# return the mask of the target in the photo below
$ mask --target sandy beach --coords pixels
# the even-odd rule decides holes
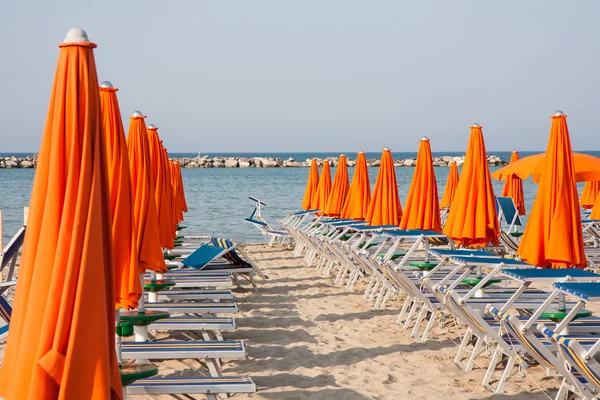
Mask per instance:
[[[355,400],[378,399],[518,399],[547,399],[540,386],[553,398],[559,382],[552,378],[545,378],[541,367],[530,368],[527,376],[522,377],[517,373],[507,384],[505,394],[494,396],[479,384],[485,371],[477,368],[467,375],[452,362],[459,339],[456,325],[448,323],[444,328],[436,327],[428,343],[417,343],[395,323],[400,305],[399,300],[390,301],[385,310],[374,311],[361,296],[362,282],[353,293],[333,285],[331,277],[319,276],[314,269],[303,265],[304,260],[293,256],[290,250],[262,245],[246,246],[246,252],[269,277],[267,281],[259,280],[259,293],[252,292],[247,288],[234,290],[240,311],[236,316],[238,330],[224,333],[225,338],[246,340],[248,359],[235,361],[225,361],[223,372],[225,376],[248,375],[254,379],[258,387],[258,393],[250,395],[234,395],[235,399],[342,399]],[[193,375],[199,366],[194,360],[158,362],[162,374]],[[130,396],[137,399],[167,399],[167,396]],[[175,337],[164,333],[161,338]]]

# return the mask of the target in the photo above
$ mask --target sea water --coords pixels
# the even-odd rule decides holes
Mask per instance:
[[[249,216],[253,209],[254,203],[247,199],[249,195],[265,201],[269,206],[261,208],[263,216],[269,223],[275,223],[289,212],[300,208],[308,174],[308,168],[210,168],[208,169],[183,169],[182,173],[189,212],[185,216],[185,224],[189,231],[212,233],[245,242],[258,242],[266,240],[257,229],[243,220]],[[6,244],[23,223],[23,207],[28,206],[35,170],[31,169],[0,169],[0,209],[3,213],[3,243]],[[396,167],[396,174],[401,202],[404,203],[414,172],[414,167]],[[278,157],[284,159],[290,157],[299,160],[315,157],[335,156],[335,153],[264,153],[251,156]],[[537,185],[529,179],[524,182],[524,189],[526,208],[530,210],[534,200]],[[442,196],[446,183],[449,167],[436,167],[435,172],[438,184],[439,197]],[[374,186],[379,168],[368,168],[372,187]],[[415,157],[417,153],[394,153],[394,159]],[[507,161],[511,153],[487,151],[491,155],[496,155]],[[501,193],[503,182],[492,181],[496,195]],[[210,155],[248,157],[248,154],[219,153]],[[172,157],[194,156],[197,154],[172,154]],[[368,153],[368,158],[380,157],[380,153]],[[435,155],[460,155],[460,153],[433,154]],[[355,168],[349,168],[349,177],[351,178]],[[348,157],[355,158],[355,154],[348,152]],[[331,168],[331,172],[333,180],[335,168]],[[583,185],[579,183],[578,188],[581,193]],[[492,172],[500,167],[491,167]],[[532,153],[521,153],[524,156]],[[589,152],[595,155],[599,152]]]

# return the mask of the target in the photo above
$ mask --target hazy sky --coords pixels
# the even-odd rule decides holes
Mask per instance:
[[[566,111],[574,149],[599,149],[600,69],[600,1],[453,1],[251,0],[95,1],[1,0],[0,5],[0,77],[0,152],[38,150],[59,50],[57,46],[71,27],[82,27],[99,47],[95,51],[99,80],[111,80],[119,89],[119,101],[125,118],[138,108],[148,115],[147,123],[155,123],[170,152],[281,151],[377,151],[388,145],[395,151],[415,151],[423,134],[431,137],[433,151],[464,151],[471,122],[482,123],[488,150],[545,150],[551,115],[557,108]]]

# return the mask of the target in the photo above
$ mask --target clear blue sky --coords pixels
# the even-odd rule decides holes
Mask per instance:
[[[89,1],[5,0],[0,3],[1,88],[0,93],[0,151],[37,151],[45,119],[60,44],[69,28],[82,27],[99,47],[95,51],[100,82],[108,79],[121,89],[118,93],[124,117],[139,109],[148,115],[147,123],[155,123],[170,151],[214,152],[219,151],[377,151],[388,145],[395,151],[415,151],[423,134],[431,137],[433,151],[462,151],[466,145],[470,123],[482,123],[488,150],[532,150],[545,149],[551,115],[557,108],[566,111],[574,149],[599,149],[600,61],[600,1],[433,1],[276,0],[202,1]]]

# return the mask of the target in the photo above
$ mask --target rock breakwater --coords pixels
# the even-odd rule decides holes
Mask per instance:
[[[284,160],[279,158],[263,157],[217,157],[200,156],[193,158],[176,158],[184,168],[294,168],[309,167],[311,163],[312,159],[300,160],[296,160],[292,158]],[[15,156],[7,157],[0,157],[0,169],[23,168],[35,168],[37,164],[37,155],[32,156],[20,157]],[[464,156],[443,156],[432,159],[435,167],[447,167],[451,161],[455,161],[459,167],[464,163]],[[398,159],[394,160],[394,165],[398,167],[411,167],[416,165],[416,157],[405,159]],[[488,156],[488,164],[491,166],[501,166],[508,165],[506,161],[494,155]],[[338,163],[338,157],[331,157],[317,160],[320,167],[326,159],[334,168]],[[370,167],[377,167],[381,164],[379,159],[369,159],[366,164]],[[355,160],[347,157],[347,166],[352,168],[355,164]]]
[[[178,158],[183,168],[292,168],[309,167],[313,159],[297,160],[290,158],[283,160],[279,158],[261,157],[217,157],[200,156],[193,158]],[[451,161],[455,161],[459,167],[464,163],[464,156],[443,156],[432,159],[435,167],[447,167]],[[394,160],[394,165],[398,167],[411,167],[416,165],[416,157],[405,159],[398,159]],[[508,165],[506,161],[494,155],[488,156],[488,164],[491,166],[501,166]],[[331,157],[323,159],[316,159],[320,167],[326,159],[334,168],[338,163],[338,157]],[[370,167],[377,167],[381,164],[379,159],[369,159],[366,164]],[[355,164],[355,160],[347,157],[347,166],[352,168]]]

